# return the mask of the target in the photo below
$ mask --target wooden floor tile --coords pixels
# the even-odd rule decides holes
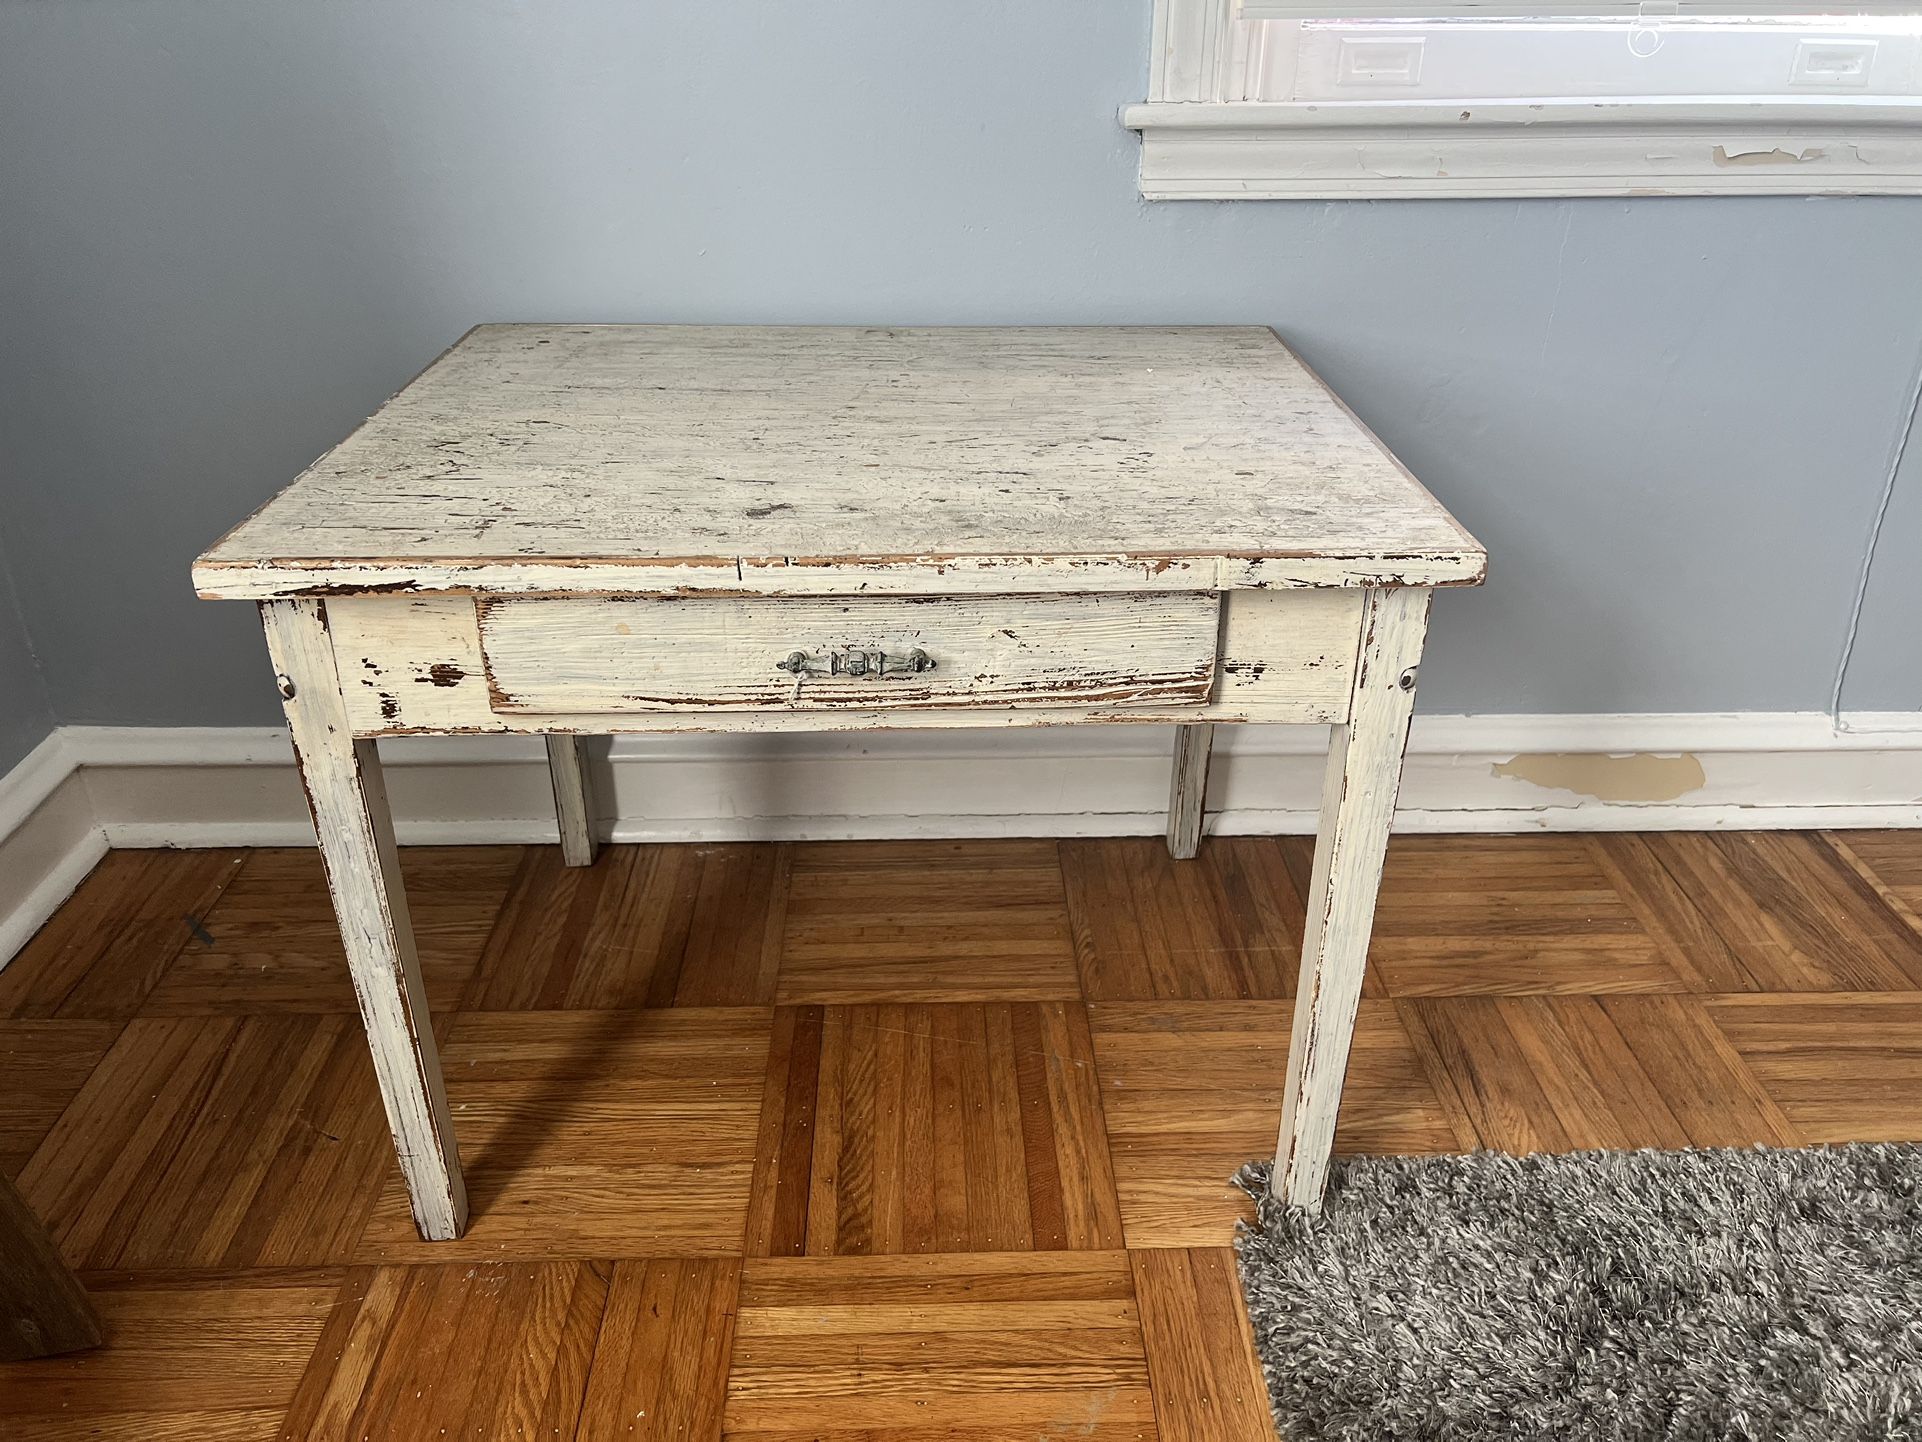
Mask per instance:
[[[1759,990],[1795,992],[1832,991],[1898,991],[1922,989],[1922,936],[1879,896],[1876,887],[1818,834],[1782,832],[1675,833],[1650,834],[1645,841],[1725,943]]]
[[[1121,1230],[1086,1017],[1079,1003],[998,1003],[781,1008],[776,1022],[747,1237],[749,1254],[833,1255],[1120,1247]]]
[[[780,1003],[799,1004],[1073,999],[1080,994],[1055,842],[990,840],[941,842],[813,843],[794,848],[778,992]]]
[[[82,1437],[127,1442],[269,1442],[282,1436],[282,1419],[330,1315],[343,1278],[339,1272],[204,1272],[94,1275],[85,1279],[107,1330],[106,1344],[99,1350],[0,1366],[0,1435],[12,1442],[74,1442]]]
[[[751,1259],[744,1264],[733,1359],[727,1386],[725,1429],[728,1437],[755,1442],[816,1437],[845,1442],[929,1442],[933,1439],[1088,1438],[1096,1442],[1151,1442],[1156,1434],[1129,1259],[1122,1253],[1075,1253],[866,1258]]]
[[[1313,851],[1309,837],[1208,838],[1194,860],[1174,862],[1160,837],[1062,841],[1059,851],[1085,996],[1095,1001],[1214,1000],[1285,997],[1293,994],[1305,920],[1301,897]]]
[[[392,1167],[391,1147],[358,1021],[350,1016],[141,1018],[129,1023],[20,1173],[19,1186],[74,1266],[88,1268],[285,1266],[346,1259],[368,1216],[383,1173]]]
[[[1400,1003],[1407,1026],[1433,1061],[1437,1087],[1452,1088],[1485,1147],[1512,1152],[1613,1148],[1796,1144],[1801,1137],[1712,1022],[1699,999],[1679,997],[1516,997],[1428,999]]]
[[[78,889],[0,973],[0,1017],[120,1019],[132,1017],[178,953],[192,943],[212,907],[239,870],[248,853],[235,850],[154,850],[111,850]]]
[[[1874,886],[1883,901],[1899,914],[1911,929],[1922,933],[1922,830],[1886,830],[1878,831],[1847,831],[1824,833],[1824,840]]]
[[[1656,835],[1623,832],[1587,836],[1586,842],[1597,863],[1654,944],[1687,993],[1714,993],[1752,990],[1758,984],[1690,892],[1663,861],[1663,845]]]
[[[355,1012],[356,1002],[317,853],[310,849],[256,850],[204,922],[205,935],[187,946],[145,1003],[144,1015],[201,1015],[274,1012]],[[400,852],[405,888],[430,1006],[442,1010],[456,1003],[477,961],[522,849],[513,847],[402,848]]]
[[[290,1442],[360,1442],[364,1439],[497,1438],[574,1438],[596,1334],[606,1300],[609,1266],[595,1263],[485,1262],[413,1267],[357,1269],[349,1276],[287,1412],[283,1436]]]
[[[1922,1141],[1922,994],[1863,994],[1816,996],[1767,995],[1712,998],[1707,1003],[1708,1014],[1805,1140],[1816,1143],[1859,1141]]]
[[[468,1233],[458,1242],[423,1243],[417,1236],[397,1171],[390,1173],[359,1251],[363,1260],[438,1262],[456,1257],[609,1258],[740,1253],[769,1046],[770,1012],[759,1008],[683,1009],[635,1012],[475,1012],[459,1014],[448,1028],[440,1053],[472,1210]]]
[[[1231,1241],[1235,1222],[1252,1213],[1246,1198],[1228,1179],[1246,1162],[1273,1156],[1278,1133],[1292,1010],[1289,1002],[1260,1002],[1228,1006],[1204,1003],[1101,1003],[1089,1007],[1101,1093],[1127,1243],[1134,1248],[1222,1245]],[[1335,1141],[1338,1151],[1375,1153],[1434,1153],[1471,1148],[1475,1138],[1458,1134],[1435,1094],[1390,1002],[1362,1001]]]
[[[1688,988],[1605,873],[1583,835],[1545,835],[1515,837],[1397,836],[1389,846],[1370,955],[1388,994],[1399,996],[1552,993],[1673,992]]]
[[[581,1441],[628,1436],[642,1442],[720,1442],[726,1381],[733,1346],[741,1267],[737,1258],[622,1261],[615,1268],[577,1433]]]
[[[1165,1442],[1263,1442],[1276,1436],[1252,1331],[1243,1304],[1233,1249],[1222,1247],[1192,1250],[1170,1249],[1130,1253],[1160,1437]]]
[[[75,1096],[123,1028],[118,1021],[16,1020],[0,1022],[0,1121],[0,1173],[10,1178],[17,1174]]]
[[[1159,840],[615,847],[588,870],[562,868],[551,846],[402,851],[474,1216],[463,1241],[420,1243],[400,1183],[318,864],[308,851],[114,853],[0,979],[0,1160],[101,1302],[110,1340],[102,1351],[0,1368],[0,1437],[34,1439],[655,1438],[665,1442],[998,1442],[1010,1438],[1261,1440],[1271,1436],[1226,1244],[1247,1206],[1227,1177],[1275,1147],[1311,845],[1306,838],[1210,838],[1195,862],[1172,864]],[[1404,1153],[1922,1139],[1922,833],[1841,832],[1398,838],[1393,842],[1337,1138],[1338,1151]]]
[[[565,867],[556,848],[528,848],[463,1004],[470,1009],[615,1009],[640,1007],[766,1005],[774,999],[787,886],[788,848],[778,844],[616,846],[605,848],[590,868]]]

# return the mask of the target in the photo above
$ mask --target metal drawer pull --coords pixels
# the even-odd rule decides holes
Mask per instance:
[[[793,651],[784,659],[776,662],[776,668],[793,674],[796,678],[837,676],[885,678],[917,674],[935,669],[936,660],[917,647],[903,656],[891,656],[881,650],[830,652],[824,660],[818,660],[799,650]]]

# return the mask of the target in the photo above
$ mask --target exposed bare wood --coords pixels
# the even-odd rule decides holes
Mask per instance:
[[[1177,860],[1192,859],[1197,852],[1203,824],[1209,758],[1213,735],[1212,724],[1190,724],[1177,726],[1170,793],[1167,841],[1169,852]]]
[[[1276,335],[1253,327],[945,330],[544,326],[481,326],[201,560],[194,573],[206,596],[260,597],[347,951],[420,1234],[458,1236],[466,1204],[371,737],[412,733],[525,732],[547,735],[564,863],[584,867],[594,852],[577,735],[638,730],[766,731],[1175,721],[1180,726],[1167,841],[1176,858],[1196,854],[1213,723],[1335,722],[1322,841],[1312,874],[1283,1151],[1296,1193],[1320,1187],[1353,1020],[1431,586],[1479,581],[1483,551]],[[784,975],[754,965],[750,995],[796,1004],[858,1005],[900,953],[921,957],[927,1001],[988,1000],[982,1047],[1007,1051],[1016,1021],[1001,1002],[1069,1000],[1077,989],[1056,851],[1045,849],[1041,895],[837,863],[778,912]],[[1104,1168],[1033,1142],[1018,1158],[998,1131],[966,1150],[1006,1162],[1005,1189],[979,1167],[948,1184],[984,1188],[975,1245],[1018,1248],[1055,1235],[1114,1239]],[[842,1077],[861,1029],[821,1023],[813,1063],[832,1084],[792,1110],[819,1127],[804,1239],[815,1250],[859,1250],[896,1223],[895,1197],[849,1199],[846,1174],[875,1185],[894,1173],[863,1152],[824,1168],[846,1105],[880,1107],[868,1084],[890,1042]],[[473,994],[547,995],[585,965],[571,923],[539,964],[486,966]],[[1048,1131],[1041,1080],[1014,1066],[1021,1103],[1000,1124]],[[1016,907],[1029,927],[1012,949],[970,943],[980,914],[1002,925]],[[794,1022],[773,1043],[791,1069],[817,1028]],[[607,879],[566,888],[590,928]],[[979,1077],[947,1111],[993,1119]],[[1002,1206],[1024,1165],[1039,1215]],[[1250,992],[1270,989],[1273,965],[1240,966]],[[649,996],[679,974],[673,963],[649,972]],[[1219,44],[1207,66],[1237,64]]]
[[[1144,580],[1201,592],[1257,584],[1435,584],[1478,580],[1483,553],[1267,330],[1250,327],[898,329],[482,325],[281,495],[212,548],[195,567],[202,594],[246,598],[451,589],[481,592],[909,591],[1141,589]]]
[[[466,1223],[467,1204],[400,873],[376,744],[354,739],[347,719],[322,602],[267,602],[261,607],[270,654],[273,660],[388,1118],[421,1234],[432,1239],[458,1238]]]
[[[1043,706],[1074,702],[1134,705],[1203,704],[1213,689],[1219,601],[1213,594],[1138,594],[1003,598],[683,599],[506,600],[480,603],[481,648],[494,710],[528,715],[702,708],[725,711]]]
[[[549,734],[545,739],[552,786],[555,798],[559,841],[564,862],[570,866],[588,866],[594,861],[596,846],[581,737]]]
[[[1313,871],[1307,898],[1307,921],[1292,1029],[1279,1145],[1271,1185],[1277,1198],[1317,1211],[1326,1178],[1388,836],[1394,809],[1430,600],[1426,590],[1371,590],[1364,612],[1350,720],[1333,729]]]
[[[1111,721],[1216,721],[1329,722],[1346,716],[1362,593],[1332,590],[1234,591],[1221,598],[1225,608],[1211,695],[1104,702],[1069,690],[1045,705],[944,705],[922,710],[842,704],[817,708],[811,700],[825,682],[803,681],[804,706],[784,705],[760,709],[717,708],[710,700],[728,690],[750,700],[739,679],[717,674],[723,668],[694,650],[644,661],[678,673],[684,705],[663,709],[632,704],[626,711],[544,712],[500,709],[492,691],[474,602],[466,597],[366,597],[329,601],[329,616],[356,734],[487,731],[551,732],[848,730],[926,726],[1029,726]],[[1107,598],[1010,596],[974,603],[965,613],[993,619],[1023,635],[1028,606],[1040,616]],[[779,679],[793,701],[792,675],[770,669],[813,633],[801,631],[778,630],[742,660]],[[818,622],[826,603],[756,602],[778,621],[789,605]],[[637,654],[648,638],[633,619],[608,624],[628,624]],[[601,691],[592,704],[605,709],[607,683],[588,678]],[[670,614],[676,603],[656,602],[650,614]],[[874,692],[901,687],[899,678],[874,685]],[[530,618],[546,608],[522,601]]]

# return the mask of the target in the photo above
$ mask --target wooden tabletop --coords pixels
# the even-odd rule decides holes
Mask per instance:
[[[193,575],[202,596],[256,598],[395,592],[929,592],[1475,583],[1484,573],[1484,551],[1272,331],[1251,327],[888,329],[879,328],[484,325],[463,338],[352,435],[198,559]]]

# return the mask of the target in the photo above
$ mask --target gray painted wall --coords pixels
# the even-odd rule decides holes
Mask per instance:
[[[53,720],[48,695],[30,647],[7,562],[5,534],[0,531],[0,777],[8,771],[52,730]]]
[[[58,717],[69,722],[240,724],[278,717],[251,609],[192,599],[189,560],[475,321],[523,319],[881,322],[1263,322],[1289,336],[1490,548],[1491,583],[1439,605],[1422,701],[1437,712],[1818,709],[1827,707],[1868,536],[1922,344],[1922,202],[1790,199],[1145,205],[1135,194],[1136,142],[1114,113],[1146,92],[1149,0],[635,3],[631,0],[94,0],[82,5],[0,0],[0,429],[16,483],[1,500],[24,609]],[[1910,459],[1877,563],[1846,700],[1858,708],[1922,707],[1912,610],[1922,589],[1922,465]]]

